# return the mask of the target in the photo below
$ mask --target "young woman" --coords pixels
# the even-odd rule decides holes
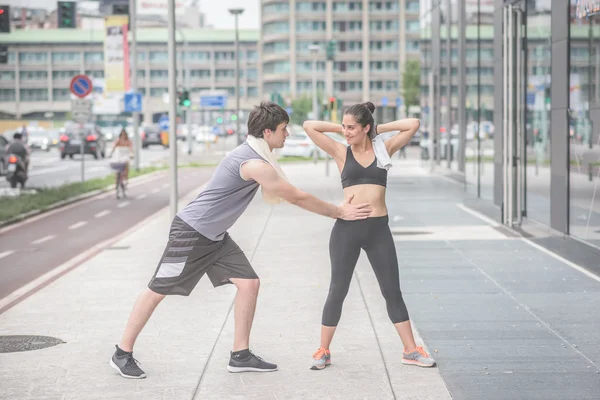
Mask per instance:
[[[415,343],[408,314],[400,289],[398,264],[393,237],[389,228],[385,199],[387,178],[387,169],[383,168],[384,163],[376,158],[373,140],[377,134],[393,131],[400,132],[384,142],[385,150],[390,157],[408,143],[421,124],[418,119],[405,119],[375,126],[372,114],[375,108],[371,102],[351,106],[344,112],[342,125],[327,122],[307,121],[303,125],[305,130],[314,143],[333,157],[340,171],[344,197],[354,196],[353,200],[357,202],[369,202],[374,210],[367,219],[355,221],[336,221],[331,233],[329,246],[332,272],[328,296],[323,309],[320,347],[313,355],[311,369],[322,369],[331,364],[330,344],[341,316],[342,308],[361,249],[364,249],[374,271],[387,305],[387,312],[404,345],[402,363],[432,368],[436,361]],[[338,143],[323,132],[343,133],[349,146]]]
[[[123,170],[123,178],[126,184],[128,182],[129,162],[133,155],[133,147],[131,142],[125,129],[122,129],[117,140],[115,142],[112,150],[109,156],[110,159],[115,151],[117,155],[113,168],[117,169],[117,182],[120,180],[118,174]]]

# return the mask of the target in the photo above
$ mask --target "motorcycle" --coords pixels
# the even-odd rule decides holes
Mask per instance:
[[[7,159],[6,174],[6,179],[10,184],[11,188],[16,188],[18,183],[23,188],[28,177],[27,172],[24,161],[19,156],[14,154],[10,154]]]

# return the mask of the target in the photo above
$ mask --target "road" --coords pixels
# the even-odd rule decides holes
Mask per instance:
[[[54,187],[69,183],[81,181],[81,156],[77,155],[72,159],[67,158],[61,161],[58,149],[54,148],[48,152],[37,150],[32,151],[30,171],[30,177],[25,186],[31,188],[48,187]],[[209,145],[194,142],[192,156],[187,155],[188,146],[186,142],[178,141],[180,159],[185,157],[186,161],[192,160],[198,163],[217,163],[230,150],[236,146],[235,137],[219,138],[218,143]],[[108,157],[104,159],[94,160],[92,156],[86,154],[84,162],[85,171],[84,176],[86,180],[104,177],[112,172],[109,165],[111,161]],[[154,163],[167,162],[169,157],[169,150],[160,146],[153,146],[141,150],[140,166],[148,166]],[[0,177],[0,188],[8,188],[9,184],[4,177]],[[107,149],[112,148],[112,143],[108,143]]]
[[[30,176],[26,184],[26,187],[34,188],[39,187],[53,187],[68,183],[77,182],[81,182],[81,156],[77,155],[72,159],[67,158],[61,161],[58,149],[54,148],[47,152],[38,150],[32,150],[30,170]],[[92,156],[86,155],[84,161],[85,172],[83,177],[87,180],[106,176],[112,172],[109,165],[111,161],[109,158],[95,160]],[[159,161],[168,157],[168,150],[161,147],[152,147],[141,151],[141,165],[147,165]],[[0,177],[0,188],[10,186],[4,177]]]
[[[143,177],[139,184],[132,180],[128,194],[128,200],[116,200],[113,192],[48,214],[38,219],[13,228],[9,227],[0,231],[0,299],[94,246],[104,241],[117,236],[144,219],[169,204],[169,185],[167,172],[160,172],[156,178],[149,181],[150,177]],[[214,168],[186,168],[179,171],[179,197],[184,196],[208,180]]]

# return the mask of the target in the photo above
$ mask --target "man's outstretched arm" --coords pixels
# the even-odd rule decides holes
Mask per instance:
[[[365,219],[372,213],[372,208],[369,203],[355,204],[350,204],[352,198],[346,199],[341,205],[337,206],[319,199],[316,197],[297,188],[279,177],[275,169],[268,164],[258,160],[254,160],[246,163],[242,166],[242,176],[246,179],[252,179],[262,186],[264,190],[280,197],[292,204],[314,213],[336,219],[352,220]]]

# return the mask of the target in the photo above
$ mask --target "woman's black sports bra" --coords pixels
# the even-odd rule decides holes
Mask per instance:
[[[374,161],[366,168],[359,164],[354,157],[350,145],[347,148],[347,153],[345,163],[341,175],[342,188],[345,188],[351,186],[362,184],[374,184],[386,187],[387,179],[387,170],[382,168],[377,167],[377,158],[375,157]]]

